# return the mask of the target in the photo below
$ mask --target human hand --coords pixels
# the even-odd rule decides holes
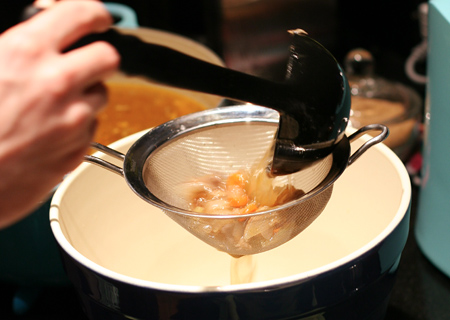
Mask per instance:
[[[115,49],[105,42],[95,42],[80,48],[64,52],[72,44],[89,33],[105,31],[113,21],[101,2],[88,0],[70,1],[59,2],[28,20],[8,30],[0,36],[0,227],[13,223],[25,215],[38,205],[61,180],[64,175],[79,164],[87,150],[94,133],[96,115],[107,100],[106,88],[100,82],[117,70],[120,58]]]

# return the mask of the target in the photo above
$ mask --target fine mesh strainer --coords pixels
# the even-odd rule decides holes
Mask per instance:
[[[272,148],[278,127],[279,113],[273,109],[250,105],[217,108],[187,115],[166,123],[149,131],[134,144],[125,155],[101,145],[95,144],[97,149],[123,160],[123,169],[94,156],[86,156],[85,160],[102,166],[125,177],[128,184],[135,193],[147,202],[160,208],[170,217],[194,235],[217,249],[235,256],[255,254],[274,248],[293,238],[313,222],[326,206],[331,195],[334,181],[339,177],[348,165],[352,163],[371,146],[384,140],[388,132],[385,126],[373,125],[362,128],[349,137],[344,137],[330,155],[313,165],[294,174],[274,177],[273,183],[277,185],[290,184],[306,193],[299,198],[282,205],[264,211],[243,215],[213,215],[206,213],[199,214],[189,210],[189,201],[182,187],[187,181],[212,174],[225,177],[239,170],[248,170],[263,159],[268,151]],[[378,130],[382,133],[368,141],[350,156],[350,142],[367,130]]]

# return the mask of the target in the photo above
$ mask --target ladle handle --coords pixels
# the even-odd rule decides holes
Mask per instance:
[[[108,42],[117,49],[121,57],[120,69],[128,75],[144,77],[170,86],[202,92],[247,102],[277,110],[280,114],[279,129],[276,134],[276,144],[271,171],[275,175],[289,174],[306,168],[330,154],[342,138],[349,118],[350,110],[350,92],[345,74],[336,60],[330,52],[300,29],[290,30],[292,36],[286,77],[283,82],[272,81],[209,63],[164,46],[148,43],[135,36],[122,34],[113,28],[102,33],[90,34],[66,50],[70,50],[100,40]]]
[[[226,68],[191,56],[168,47],[143,41],[138,37],[121,33],[115,29],[110,29],[106,32],[87,35],[74,46],[76,47],[99,40],[107,42],[114,46],[121,56],[120,70],[130,76],[139,76],[155,82],[171,86],[205,93],[273,108],[278,110],[291,108],[292,100],[299,100],[308,93],[301,87],[290,86]]]
[[[113,164],[103,159],[90,155],[84,155],[84,161],[87,162],[98,165],[99,166],[117,174],[123,177],[124,175],[123,168]],[[91,142],[91,147],[95,149],[122,161],[125,159],[125,155],[115,150],[101,144],[95,142]]]
[[[351,142],[355,140],[362,135],[368,131],[376,130],[381,132],[378,135],[368,140],[349,157],[348,164],[349,165],[353,164],[359,157],[371,147],[376,144],[383,142],[387,138],[389,134],[389,129],[385,125],[377,124],[370,124],[359,129],[348,137],[349,141]]]
[[[113,28],[104,32],[89,34],[81,39],[66,51],[97,41],[106,41],[116,48],[121,57],[120,70],[130,76],[138,76],[167,85],[243,101],[280,110],[289,108],[292,100],[301,98],[304,89],[300,87],[292,87],[240,72],[201,60],[168,47],[143,41],[138,36],[123,34]],[[32,4],[26,7],[22,14],[21,20],[26,20],[45,9]],[[106,7],[111,9],[111,3]]]

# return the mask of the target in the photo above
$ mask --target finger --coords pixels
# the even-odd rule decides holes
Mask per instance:
[[[61,124],[65,129],[74,130],[84,130],[85,124],[94,120],[99,112],[107,103],[107,89],[102,83],[98,83],[88,89],[80,95],[68,102],[66,104],[65,108],[61,110],[63,117],[61,120]]]
[[[102,83],[96,83],[96,84],[92,86],[85,90],[83,97],[84,102],[91,106],[92,110],[94,111],[95,115],[105,106],[106,106],[108,99],[108,91],[106,86]]]
[[[45,34],[46,36],[42,41],[48,41],[47,45],[53,45],[59,51],[63,50],[85,35],[95,32],[101,32],[106,30],[113,22],[111,16],[105,7],[101,2],[88,0],[82,1],[60,1],[51,6],[50,8],[43,11],[30,20],[30,27],[38,34]]]
[[[40,149],[46,154],[50,154],[55,158],[73,157],[69,154],[77,153],[81,154],[86,153],[94,136],[97,124],[96,112],[102,104],[100,103],[85,100],[83,101],[73,102],[69,109],[66,110],[64,118],[61,117],[57,127],[46,137],[47,141],[52,141],[53,143],[41,145]],[[86,99],[98,99],[92,95],[91,95]],[[97,105],[97,110],[92,106]]]
[[[42,9],[46,9],[55,4],[56,0],[35,0],[33,4],[36,7]]]
[[[60,68],[69,74],[70,84],[68,85],[72,88],[78,88],[78,90],[85,90],[92,85],[103,80],[117,71],[120,63],[120,56],[114,47],[105,42],[95,42],[88,45],[68,52],[63,55],[59,62]]]
[[[85,129],[79,132],[79,135],[72,145],[71,151],[61,155],[63,157],[65,156],[70,158],[76,158],[74,155],[76,153],[78,158],[82,158],[86,154],[87,154],[93,140],[98,124],[97,118],[92,120],[86,123]],[[75,163],[77,160],[75,159]]]

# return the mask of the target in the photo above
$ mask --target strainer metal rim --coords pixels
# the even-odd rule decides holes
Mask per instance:
[[[152,129],[134,143],[130,148],[125,156],[123,169],[124,177],[128,185],[140,198],[164,211],[189,217],[212,219],[225,219],[248,218],[268,214],[295,206],[307,201],[330,188],[345,170],[349,162],[350,154],[350,142],[345,135],[337,145],[332,154],[333,159],[330,171],[320,184],[300,198],[279,206],[262,211],[241,215],[226,215],[200,214],[168,204],[155,196],[147,189],[142,174],[146,160],[153,151],[167,143],[169,139],[175,139],[192,131],[214,126],[247,122],[260,122],[278,124],[279,118],[279,113],[273,109],[252,105],[241,105],[216,108],[190,114],[173,120]]]
[[[142,172],[144,164],[152,150],[165,143],[167,139],[159,138],[152,142],[159,133],[164,133],[166,138],[187,133],[196,128],[211,126],[205,124],[205,117],[215,117],[216,124],[236,123],[236,115],[244,115],[238,121],[264,122],[278,124],[279,112],[269,108],[252,105],[245,105],[241,106],[226,107],[211,109],[184,116],[168,122],[149,131],[132,145],[126,155],[98,143],[92,143],[92,147],[124,162],[122,169],[116,165],[95,156],[86,155],[83,160],[97,165],[122,176],[130,188],[141,198],[145,201],[165,211],[190,217],[222,219],[235,219],[238,215],[203,215],[194,213],[190,211],[169,205],[151,194],[147,188],[142,178]],[[332,166],[328,174],[318,186],[299,199],[271,209],[259,212],[238,216],[240,218],[254,217],[290,207],[306,201],[317,195],[333,185],[343,172],[371,147],[385,140],[389,134],[389,130],[385,125],[377,124],[371,124],[357,130],[348,137],[344,135],[331,154],[333,157]],[[369,139],[350,155],[350,143],[366,132],[372,130],[381,131],[378,135]],[[170,128],[174,124],[178,125],[176,133]],[[229,115],[234,115],[233,119]]]

